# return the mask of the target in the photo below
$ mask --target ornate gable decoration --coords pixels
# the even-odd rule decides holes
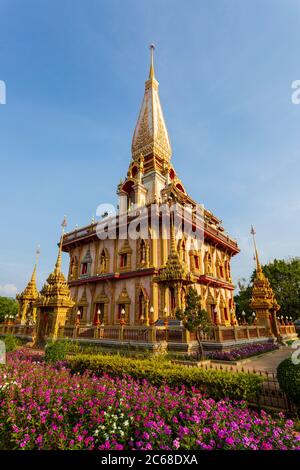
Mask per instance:
[[[78,303],[78,306],[88,306],[88,303],[86,291],[86,287],[85,286],[81,297]]]
[[[82,261],[82,263],[84,263],[91,264],[93,260],[91,255],[90,248],[88,248]]]
[[[73,307],[75,303],[71,297],[71,293],[66,280],[62,272],[57,272],[53,271],[49,276],[41,291],[40,295],[36,303],[37,307],[46,306],[52,307],[56,306],[67,307]]]
[[[264,274],[261,269],[257,271],[256,277],[253,283],[252,297],[250,305],[254,310],[262,308],[265,309],[271,309],[277,312],[280,308],[279,304],[278,304],[273,291],[270,285],[269,281]]]
[[[174,228],[172,222],[171,229],[171,247],[169,256],[167,260],[166,267],[161,269],[157,280],[161,282],[166,281],[186,281],[186,283],[191,283],[195,282],[195,277],[189,272],[187,270],[184,262],[181,260],[177,250],[176,251]]]
[[[129,244],[128,238],[127,240],[126,238],[122,247],[119,251],[119,254],[132,254],[132,250]]]
[[[119,296],[117,302],[119,304],[130,304],[131,302],[131,300],[128,294],[126,287],[124,287]]]

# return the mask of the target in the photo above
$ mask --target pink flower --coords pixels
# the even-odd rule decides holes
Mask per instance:
[[[177,449],[180,447],[180,442],[178,438],[174,440],[173,441],[173,446],[176,450]]]

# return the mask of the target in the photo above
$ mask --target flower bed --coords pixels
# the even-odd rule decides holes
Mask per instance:
[[[258,343],[256,344],[252,344],[239,347],[230,351],[218,351],[210,353],[208,357],[211,359],[226,361],[235,361],[243,359],[271,351],[278,349],[277,345],[273,343]]]
[[[195,388],[188,389],[184,386],[173,388],[166,385],[154,386],[145,380],[137,381],[127,376],[122,378],[105,375],[99,378],[86,372],[82,375],[72,375],[68,369],[56,367],[43,363],[34,362],[20,351],[9,354],[8,365],[0,370],[0,445],[6,449],[156,449],[254,449],[300,449],[300,443],[294,432],[294,423],[290,420],[285,420],[283,415],[273,418],[265,412],[257,413],[249,410],[244,402],[230,402],[226,399],[218,401],[205,397]]]

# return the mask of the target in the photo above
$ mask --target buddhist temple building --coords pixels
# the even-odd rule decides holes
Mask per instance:
[[[116,175],[118,204],[115,214],[104,213],[101,219],[62,235],[59,246],[58,260],[54,269],[38,297],[35,290],[33,301],[38,313],[38,326],[42,336],[75,338],[85,341],[95,340],[110,347],[134,343],[150,350],[171,350],[184,353],[192,353],[198,347],[195,335],[186,331],[176,316],[176,309],[184,309],[188,290],[192,285],[201,297],[202,308],[208,312],[212,324],[211,333],[205,337],[205,348],[231,348],[240,343],[272,340],[273,336],[264,307],[257,299],[266,286],[260,285],[263,273],[259,272],[253,295],[253,306],[259,318],[258,325],[238,325],[235,314],[234,287],[231,276],[231,259],[240,252],[236,240],[227,234],[220,219],[207,209],[200,205],[190,196],[173,163],[172,148],[159,96],[159,86],[154,69],[154,46],[151,45],[149,76],[145,83],[144,95],[132,138],[131,154],[128,158],[128,169],[126,175]],[[69,255],[69,269],[67,281],[61,271],[61,256],[63,251]],[[268,290],[268,308],[277,309],[276,301]],[[26,297],[24,293],[19,297],[20,311],[24,313]],[[193,236],[199,227],[200,238]],[[188,226],[190,230],[181,230],[181,226]],[[180,215],[180,225],[177,218],[178,208]]]

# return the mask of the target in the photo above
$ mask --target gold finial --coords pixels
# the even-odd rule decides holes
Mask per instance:
[[[255,258],[254,258],[256,262],[256,266],[257,272],[261,272],[262,271],[261,266],[259,260],[257,248],[256,243],[255,237],[256,233],[255,229],[251,224],[251,234],[253,237],[254,246],[255,254]]]
[[[62,259],[61,255],[62,251],[62,246],[63,240],[64,230],[67,225],[67,220],[65,215],[63,221],[61,225],[62,228],[60,240],[59,249],[57,260],[55,266],[55,273],[59,273],[61,270],[61,263]]]
[[[155,46],[154,44],[150,44],[149,49],[150,47],[150,64],[149,79],[153,79],[155,78],[154,67],[154,52]]]
[[[38,261],[40,253],[40,247],[38,244],[36,251],[36,260],[33,272],[32,274],[31,281],[36,281],[36,273]]]
[[[40,254],[40,245],[38,245],[36,251],[36,263],[37,265],[38,261]]]

